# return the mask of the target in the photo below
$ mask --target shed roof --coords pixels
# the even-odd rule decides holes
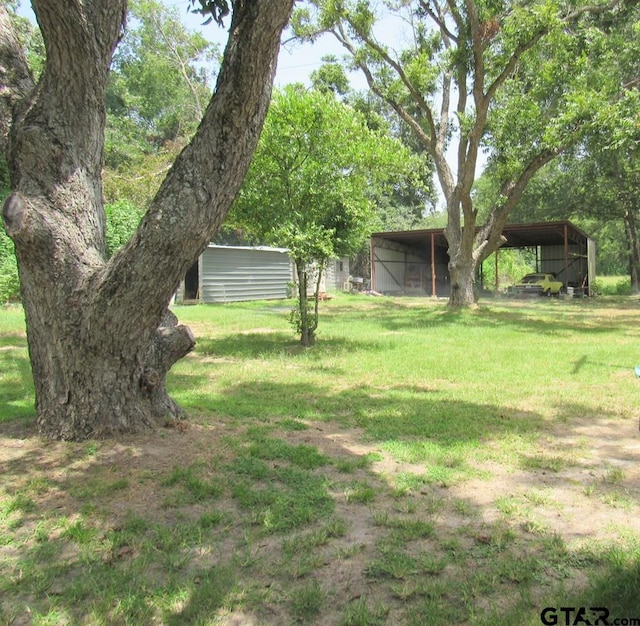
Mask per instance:
[[[509,224],[504,227],[502,233],[506,239],[503,248],[511,247],[516,248],[564,244],[566,231],[568,241],[585,245],[589,237],[580,229],[568,221],[559,221],[530,224]],[[423,229],[417,230],[373,233],[372,237],[389,240],[408,245],[417,245],[423,240],[430,240],[433,234],[435,244],[444,247],[448,246],[444,233],[444,229]]]
[[[265,246],[245,246],[231,245],[217,244],[209,243],[208,248],[216,249],[239,250],[248,250],[257,251],[274,252],[285,253],[289,254],[290,250],[286,248],[282,248]]]

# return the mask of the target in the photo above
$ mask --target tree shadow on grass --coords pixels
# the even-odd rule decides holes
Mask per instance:
[[[367,301],[367,307],[363,308],[361,318],[390,331],[399,331],[407,329],[429,329],[461,324],[485,328],[509,326],[520,332],[542,334],[556,334],[568,331],[582,333],[600,333],[634,328],[638,323],[637,304],[629,303],[598,303],[578,301],[569,303],[557,301],[550,303],[545,299],[524,304],[507,301],[482,301],[476,309],[454,309],[441,302],[434,303],[428,300],[422,306],[413,300],[407,303],[400,299],[385,299],[378,301]],[[329,305],[322,313],[323,320],[336,319],[343,315],[354,316],[354,306]],[[599,320],[597,326],[585,324],[585,317],[600,313],[608,318],[606,322]],[[629,312],[611,317],[608,312],[610,308]]]
[[[338,391],[309,383],[301,384],[256,381],[229,386],[214,396],[204,393],[193,393],[186,402],[199,407],[204,406],[213,414],[263,421],[285,417],[298,419],[335,422],[339,426],[363,428],[367,439],[380,441],[395,440],[431,439],[450,445],[462,442],[488,439],[505,432],[520,433],[532,432],[540,427],[542,420],[537,413],[518,411],[490,404],[481,404],[452,400],[436,389],[425,389],[410,385],[399,385],[386,389],[363,386]]]
[[[336,474],[338,465],[363,468],[361,456],[336,435],[341,424],[361,427],[367,441],[435,442],[445,449],[515,434],[540,431],[541,417],[534,413],[517,413],[503,407],[445,400],[437,390],[398,385],[382,396],[379,390],[365,387],[337,392],[306,384],[300,397],[297,385],[234,385],[223,393],[247,422],[233,427],[238,446],[231,461],[215,422],[225,405],[212,406],[211,428],[191,429],[182,434],[173,430],[111,442],[42,442],[4,464],[5,487],[11,494],[3,504],[2,535],[12,539],[0,548],[8,556],[0,581],[4,604],[0,617],[8,622],[30,614],[77,624],[88,619],[108,623],[200,624],[237,606],[248,622],[274,626],[292,622],[291,594],[317,576],[328,593],[317,622],[340,623],[345,600],[336,601],[340,579],[330,574],[349,566],[350,557],[344,556],[357,542],[360,567],[352,573],[350,597],[362,592],[364,600],[383,599],[393,610],[394,624],[500,623],[532,623],[546,605],[568,606],[570,602],[609,607],[617,616],[634,617],[637,605],[638,561],[612,548],[601,553],[574,547],[550,532],[535,535],[522,529],[518,520],[483,520],[491,505],[482,505],[471,496],[462,498],[418,475],[415,488],[403,496],[392,481],[401,474],[375,475],[362,469],[342,475]],[[280,471],[288,465],[277,453],[297,451],[308,431],[306,449],[317,449],[329,464],[307,470],[309,477],[332,471],[326,485],[367,484],[374,496],[367,505],[338,499],[339,515],[346,519],[346,534],[327,538],[327,543],[300,550],[295,559],[317,559],[309,575],[289,575],[298,562],[287,565],[283,547],[285,538],[293,545],[323,527],[317,520],[284,534],[261,534],[255,525],[255,510],[239,507],[219,526],[202,523],[220,509],[217,498],[193,504],[158,506],[168,492],[183,496],[189,484],[183,480],[174,489],[168,485],[173,462],[183,469],[193,468],[228,490],[239,477],[255,481],[256,495],[260,495],[257,471]],[[569,581],[575,569],[600,575],[579,593],[561,590],[531,597],[532,589],[553,589],[558,582]],[[301,417],[329,424],[325,429],[287,431],[288,425]],[[537,487],[540,476],[534,472],[517,473],[513,485],[521,490]],[[257,545],[239,561],[237,547],[253,535]],[[521,588],[527,599],[512,615],[509,607]],[[256,416],[270,421],[269,431],[249,427]],[[352,528],[350,515],[358,512],[365,527]],[[414,530],[425,532],[414,539],[402,537]],[[237,549],[224,551],[219,545],[226,541]],[[167,453],[183,448],[182,458]],[[287,411],[287,398],[297,403]],[[263,412],[254,412],[259,401]],[[35,439],[31,431],[21,435]]]
[[[229,559],[197,558],[197,554],[215,553],[225,532],[215,520],[216,494],[190,501],[190,482],[207,478],[189,473],[196,453],[202,459],[196,432],[185,435],[177,431],[161,431],[153,435],[124,438],[118,441],[73,443],[39,441],[34,428],[13,424],[0,425],[3,477],[0,505],[0,623],[26,624],[39,619],[46,623],[132,623],[198,624],[226,605],[238,574]],[[187,477],[174,488],[166,478],[172,471],[170,458],[180,461]],[[177,501],[166,507],[158,502],[168,495],[175,494]],[[170,456],[181,444],[185,446],[183,456]]]
[[[613,548],[604,552],[602,559],[602,570],[594,576],[587,588],[571,594],[569,598],[572,606],[603,607],[608,610],[610,621],[618,619],[620,623],[634,623],[630,620],[640,621],[640,595],[638,591],[640,587],[640,553],[637,549],[633,552],[625,554],[618,548]],[[567,599],[560,598],[566,603]]]
[[[348,353],[356,351],[378,351],[386,346],[385,342],[373,340],[360,340],[356,338],[336,337],[320,337],[311,350],[305,348],[288,333],[276,332],[269,332],[255,333],[232,334],[213,339],[206,337],[198,338],[194,354],[222,358],[232,358],[236,359],[251,358],[293,357],[300,356],[320,361],[327,354],[334,355]]]
[[[386,330],[399,331],[405,329],[436,329],[445,326],[466,325],[482,329],[499,328],[510,328],[518,332],[537,334],[543,336],[573,333],[589,335],[606,333],[633,328],[638,320],[637,316],[622,316],[605,322],[599,321],[597,326],[586,324],[582,313],[574,310],[558,310],[556,316],[546,310],[542,315],[539,311],[517,309],[499,310],[489,307],[481,307],[474,311],[435,310],[431,309],[421,310],[414,308],[400,312],[376,315],[376,323]]]

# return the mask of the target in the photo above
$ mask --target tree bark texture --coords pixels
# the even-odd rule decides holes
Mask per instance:
[[[229,209],[247,171],[268,108],[281,32],[289,18],[293,0],[236,0],[228,42],[216,89],[194,138],[177,159],[132,240],[110,260],[105,259],[105,217],[101,184],[105,122],[105,90],[111,58],[125,24],[127,0],[33,0],[33,7],[46,44],[47,56],[43,76],[20,107],[14,106],[8,141],[8,158],[13,192],[3,207],[4,228],[15,243],[27,324],[28,345],[35,385],[37,424],[42,435],[50,438],[79,439],[146,430],[181,411],[168,395],[164,379],[171,366],[195,346],[194,336],[167,308],[180,280],[211,239]],[[5,8],[0,5],[0,55],[14,47]]]
[[[445,233],[449,245],[448,249],[449,261],[448,265],[450,284],[449,306],[458,308],[473,306],[476,301],[475,277],[478,261],[473,244],[474,238],[474,226],[452,226],[449,221]]]

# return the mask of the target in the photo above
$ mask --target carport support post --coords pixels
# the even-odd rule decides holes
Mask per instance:
[[[375,264],[375,238],[372,237],[370,240],[370,275],[371,273],[370,282],[370,291],[377,291]]]
[[[435,233],[431,232],[431,275],[432,293],[432,297],[436,297],[436,281],[435,258]]]

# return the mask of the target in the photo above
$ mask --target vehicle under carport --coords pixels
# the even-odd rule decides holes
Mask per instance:
[[[449,297],[450,285],[448,266],[448,245],[442,228],[421,230],[373,233],[371,237],[371,290],[387,295],[399,295]],[[502,232],[506,240],[501,249],[509,248],[528,249],[534,251],[536,272],[555,274],[574,295],[592,295],[595,278],[595,242],[581,230],[568,221],[543,223],[507,225]],[[500,285],[482,285],[482,267],[478,274],[478,282],[482,289],[499,290]],[[499,267],[500,255],[499,250],[494,261]]]

